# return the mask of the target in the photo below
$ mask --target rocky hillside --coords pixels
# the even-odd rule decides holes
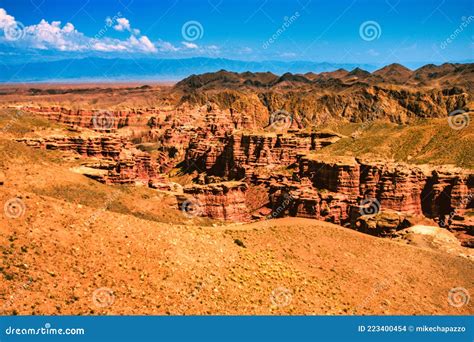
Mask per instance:
[[[190,105],[210,103],[216,103],[221,109],[246,113],[250,120],[264,126],[271,120],[271,114],[281,110],[287,112],[303,126],[314,126],[336,121],[355,122],[363,122],[373,120],[386,120],[397,123],[406,123],[418,118],[444,117],[456,110],[471,110],[474,87],[474,64],[444,64],[440,66],[427,65],[413,71],[398,64],[392,64],[371,73],[359,68],[349,71],[341,69],[331,72],[299,74],[288,73],[278,76],[271,73],[236,73],[223,70],[217,72],[191,76],[176,84],[173,91],[181,96],[181,103]]]

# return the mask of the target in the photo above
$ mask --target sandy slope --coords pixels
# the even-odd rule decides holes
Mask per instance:
[[[60,153],[35,151],[18,144],[1,140],[0,149],[4,157],[0,163],[4,181],[0,188],[0,201],[2,205],[11,198],[20,197],[26,208],[20,218],[8,218],[2,210],[0,218],[0,278],[0,305],[3,314],[318,314],[472,314],[472,302],[458,308],[448,304],[449,289],[461,287],[474,294],[473,263],[466,258],[369,236],[331,224],[310,220],[290,218],[250,224],[214,227],[184,218],[172,206],[172,202],[149,189],[119,189],[119,195],[112,195],[117,189],[95,183],[68,170],[69,164],[56,162],[61,157]],[[83,190],[60,193],[62,188]]]
[[[23,152],[17,155],[9,144],[10,154],[2,162],[5,183],[0,188],[0,203],[4,204],[9,198],[20,197],[25,206],[25,213],[19,218],[7,218],[3,211],[0,220],[1,271],[0,302],[3,313],[38,314],[271,314],[466,314],[472,312],[472,303],[456,308],[450,305],[447,299],[450,288],[461,287],[473,293],[474,289],[473,263],[468,259],[369,236],[331,224],[310,220],[290,218],[243,225],[231,225],[227,227],[198,226],[194,221],[182,219],[181,223],[169,224],[170,216],[159,216],[160,211],[180,216],[163,201],[153,202],[156,216],[144,220],[127,211],[123,214],[109,210],[106,197],[102,197],[103,205],[82,198],[50,192],[55,196],[43,195],[48,187],[69,182],[69,188],[84,186],[87,194],[89,180],[36,155],[43,152],[27,150],[14,145]],[[119,195],[123,205],[136,200],[134,196],[145,189],[135,189]],[[234,242],[239,239],[245,247]],[[103,186],[111,192],[116,189]]]

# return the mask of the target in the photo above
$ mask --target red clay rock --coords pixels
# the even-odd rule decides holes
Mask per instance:
[[[203,216],[218,220],[224,220],[238,222],[246,222],[250,220],[250,215],[249,210],[246,205],[246,192],[248,189],[248,184],[241,182],[223,182],[204,185],[195,185],[188,187],[184,187],[184,196],[178,196],[178,205],[185,215],[192,216]]]
[[[160,112],[156,109],[152,108],[139,109],[106,111],[104,110],[76,110],[59,107],[38,107],[26,106],[21,109],[30,113],[36,114],[49,120],[68,125],[88,128],[100,131],[112,131],[122,127],[136,125],[140,123],[147,123],[141,118]]]
[[[84,156],[90,157],[109,158],[117,160],[122,150],[133,147],[127,139],[116,135],[107,135],[105,136],[76,136],[72,137],[64,136],[55,136],[40,138],[25,138],[17,139],[17,141],[22,142],[29,146],[36,148],[40,148],[53,150],[72,151]]]

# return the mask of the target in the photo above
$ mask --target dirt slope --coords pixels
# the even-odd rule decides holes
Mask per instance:
[[[0,217],[0,278],[0,304],[3,314],[465,314],[472,313],[472,303],[458,307],[448,304],[449,289],[461,287],[474,293],[473,263],[469,259],[365,235],[331,224],[296,218],[266,221],[247,225],[211,226],[182,217],[181,213],[166,204],[166,196],[152,202],[153,208],[140,208],[139,196],[159,196],[151,190],[135,188],[112,195],[116,188],[103,186],[99,195],[90,191],[89,179],[70,172],[67,165],[58,163],[59,153],[37,151],[3,140],[0,144],[3,158],[0,164],[4,184],[0,186],[0,202],[2,206],[10,199],[19,197],[24,205],[24,213],[19,218],[8,218],[3,210]],[[69,183],[69,189],[82,188],[86,191],[66,195],[52,191],[55,185]],[[114,210],[118,202],[129,210]],[[152,216],[142,216],[135,214],[141,209]]]

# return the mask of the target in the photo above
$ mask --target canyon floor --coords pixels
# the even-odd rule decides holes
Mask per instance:
[[[159,314],[175,315],[216,314],[389,315],[473,314],[471,295],[474,291],[474,132],[468,118],[472,113],[473,65],[425,66],[414,72],[394,64],[371,74],[360,70],[305,75],[221,72],[192,76],[174,85],[121,84],[117,85],[3,85],[0,89],[0,251],[0,314],[38,315]]]

